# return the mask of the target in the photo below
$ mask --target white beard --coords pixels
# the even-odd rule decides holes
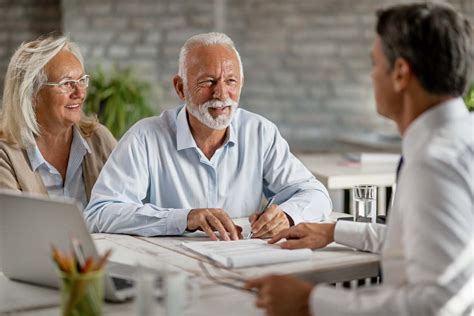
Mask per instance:
[[[218,130],[227,128],[230,124],[232,120],[236,110],[239,104],[228,97],[225,101],[211,100],[204,103],[198,106],[188,103],[192,103],[192,101],[186,103],[186,107],[189,112],[197,119],[202,123],[208,127],[212,129],[218,129]],[[209,113],[209,108],[220,108],[230,106],[230,110],[228,114],[222,114],[215,118]],[[190,98],[187,99],[190,100]]]

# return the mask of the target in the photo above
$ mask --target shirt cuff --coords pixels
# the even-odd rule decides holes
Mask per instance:
[[[323,316],[327,315],[331,316],[337,314],[336,311],[340,309],[341,299],[347,295],[346,291],[332,287],[324,285],[316,285],[312,290],[310,296],[310,303],[309,301],[310,313],[312,315]]]
[[[293,225],[297,225],[299,223],[303,221],[303,218],[300,211],[296,211],[294,210],[294,206],[292,207],[291,203],[286,203],[286,202],[279,205],[279,208],[289,217],[290,217],[293,222]]]
[[[178,235],[183,234],[187,226],[187,219],[188,215],[191,210],[192,209],[170,209],[169,214],[167,218],[167,225],[166,229],[168,235]]]
[[[335,228],[334,235],[334,241],[339,244],[345,245],[351,247],[360,249],[361,245],[360,239],[363,234],[364,230],[364,226],[366,223],[355,222],[349,221],[337,221]]]

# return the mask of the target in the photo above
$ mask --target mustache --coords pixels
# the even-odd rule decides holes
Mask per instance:
[[[238,103],[233,100],[229,98],[228,98],[223,101],[219,100],[210,100],[206,102],[201,105],[202,108],[221,108],[229,106],[232,107],[237,107]]]

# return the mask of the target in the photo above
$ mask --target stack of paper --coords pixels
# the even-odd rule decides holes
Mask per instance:
[[[364,153],[347,153],[343,155],[343,159],[344,158],[350,161],[364,163],[394,163],[398,162],[400,158],[400,154],[386,153],[368,153],[362,152]]]
[[[219,263],[228,268],[238,268],[286,262],[294,261],[307,260],[311,258],[312,252],[310,249],[302,249],[292,250],[282,249],[277,245],[269,245],[266,240],[256,239],[248,240],[226,241],[185,242],[183,242],[183,246],[190,250],[207,257],[214,261]]]

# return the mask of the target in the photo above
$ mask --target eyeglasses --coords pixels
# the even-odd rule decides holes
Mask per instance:
[[[63,80],[59,82],[47,82],[43,84],[49,86],[54,86],[58,87],[65,93],[69,93],[73,92],[77,88],[79,88],[84,89],[88,87],[89,81],[89,75],[85,75],[80,78],[76,80],[68,79]]]

